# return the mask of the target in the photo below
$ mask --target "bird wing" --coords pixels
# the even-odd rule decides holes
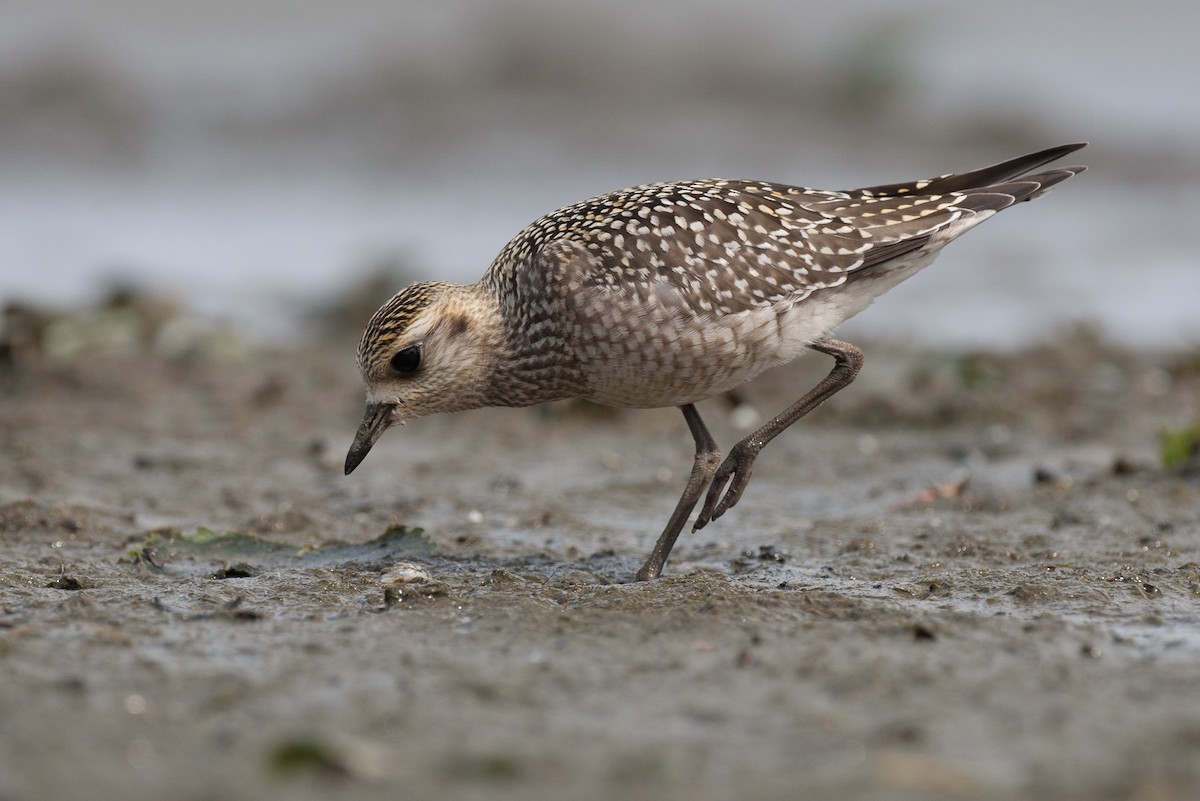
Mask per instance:
[[[580,287],[600,289],[649,304],[669,302],[679,313],[715,317],[802,299],[814,291],[843,284],[855,271],[883,264],[924,247],[937,232],[962,216],[948,198],[908,198],[878,203],[846,194],[746,181],[712,181],[651,185],[628,191],[615,211],[611,200],[600,199],[595,208],[610,207],[608,216],[563,232],[586,253],[576,253],[575,280]],[[561,263],[561,250],[553,258]]]
[[[735,180],[702,180],[643,185],[576,203],[537,220],[511,242],[492,266],[493,280],[504,281],[502,273],[538,261],[535,272],[558,271],[592,299],[596,289],[621,302],[660,307],[667,302],[677,313],[711,318],[801,300],[813,292],[841,285],[857,275],[872,274],[923,248],[936,249],[1003,208],[1037,196],[1084,168],[1071,166],[1026,176],[1029,171],[1082,146],[1064,145],[977,170],[920,181],[845,191],[827,191],[763,182]]]

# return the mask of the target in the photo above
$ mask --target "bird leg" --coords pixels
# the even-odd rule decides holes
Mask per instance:
[[[692,471],[685,489],[671,517],[646,561],[636,575],[637,580],[644,581],[659,577],[676,540],[705,487],[711,480],[722,457],[715,441],[706,428],[693,404],[687,404],[680,407],[696,444],[696,452]]]
[[[749,481],[754,460],[761,450],[776,436],[854,380],[863,363],[863,353],[857,346],[828,337],[822,337],[811,343],[810,348],[835,358],[835,365],[829,374],[816,386],[790,407],[734,446],[713,477],[705,502],[693,526],[693,531],[699,530],[712,521],[720,517],[737,503]]]

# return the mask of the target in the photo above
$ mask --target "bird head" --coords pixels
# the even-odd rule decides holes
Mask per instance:
[[[379,309],[368,322],[358,348],[357,362],[366,387],[366,410],[346,458],[345,473],[352,473],[387,428],[415,417],[482,406],[495,361],[504,344],[497,306],[479,285],[464,286],[439,282],[419,282],[398,293]]]

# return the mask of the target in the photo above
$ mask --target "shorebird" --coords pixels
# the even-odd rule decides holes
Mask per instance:
[[[1084,146],[1069,143],[987,167],[925,180],[842,191],[826,191],[751,180],[699,180],[646,184],[581,201],[535,220],[505,246],[477,284],[418,282],[391,297],[369,320],[358,347],[357,362],[366,386],[367,406],[344,465],[351,474],[387,428],[418,416],[490,406],[518,407],[574,397],[623,408],[679,406],[696,444],[692,471],[678,504],[636,578],[658,578],[675,542],[707,486],[707,495],[691,529],[699,530],[737,504],[747,486],[756,456],[773,438],[854,380],[864,360],[860,348],[830,336],[837,325],[866,308],[875,298],[928,265],[946,244],[1009,205],[1034,198],[1085,169],[1082,165],[1033,171]],[[744,384],[769,368],[787,363],[809,349],[832,356],[834,368],[814,389],[735,445],[724,460],[694,404]]]

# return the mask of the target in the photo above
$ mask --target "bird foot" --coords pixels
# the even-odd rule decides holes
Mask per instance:
[[[712,480],[703,506],[692,528],[693,533],[703,528],[710,522],[719,518],[732,507],[737,504],[751,476],[753,463],[759,451],[750,447],[745,440],[735,445],[717,470]]]

